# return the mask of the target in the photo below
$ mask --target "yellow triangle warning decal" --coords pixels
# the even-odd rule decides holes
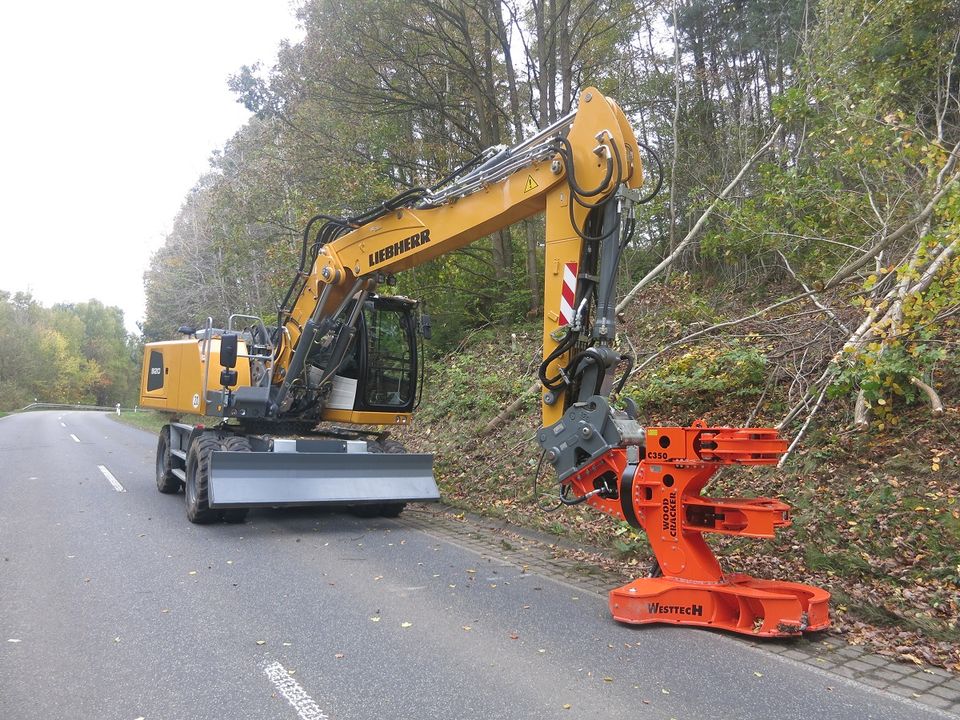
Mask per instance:
[[[528,175],[524,188],[524,193],[527,193],[539,187],[538,183],[533,179],[532,175]]]

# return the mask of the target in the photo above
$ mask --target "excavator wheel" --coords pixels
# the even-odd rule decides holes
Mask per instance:
[[[182,486],[181,481],[172,472],[172,465],[170,449],[170,428],[166,426],[160,431],[156,456],[156,481],[158,492],[165,494],[176,494]]]
[[[355,515],[365,518],[379,517],[398,518],[406,506],[405,502],[386,503],[380,503],[354,506],[351,510]],[[368,452],[375,453],[402,454],[407,452],[405,448],[400,442],[388,438],[378,441],[367,441]]]
[[[209,507],[209,488],[210,466],[213,452],[222,448],[220,441],[213,433],[204,433],[195,438],[191,445],[187,456],[185,489],[186,501],[186,512],[188,520],[195,524],[207,524],[215,522],[221,518],[221,511],[214,510]]]
[[[221,449],[226,451],[239,452],[252,452],[251,447],[247,437],[232,435],[225,438],[221,441]],[[224,522],[231,524],[239,524],[244,522],[249,510],[248,508],[232,508],[221,511],[221,517]]]

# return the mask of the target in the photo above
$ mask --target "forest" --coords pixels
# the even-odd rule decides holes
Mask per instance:
[[[130,335],[124,327],[122,311],[118,308],[106,306],[96,300],[45,307],[26,292],[12,294],[0,290],[0,411],[17,410],[33,402],[109,406],[119,403],[126,407],[132,407],[138,400],[141,346],[138,338]]]
[[[237,312],[271,315],[295,268],[302,226],[316,213],[344,216],[362,211],[408,187],[428,186],[490,145],[510,144],[570,111],[579,90],[589,83],[618,100],[662,162],[646,159],[651,182],[661,173],[665,189],[644,210],[620,278],[628,301],[646,286],[687,275],[695,288],[718,286],[744,297],[744,313],[718,327],[707,307],[696,321],[707,324],[661,348],[639,350],[638,372],[662,362],[670,352],[730,329],[750,317],[816,330],[811,336],[772,353],[749,341],[773,385],[788,384],[785,424],[805,421],[827,396],[854,393],[859,419],[886,416],[897,398],[911,399],[933,389],[925,380],[951,347],[943,332],[955,327],[958,291],[958,41],[957,4],[941,1],[819,2],[473,2],[320,0],[303,4],[298,12],[307,34],[301,43],[281,46],[273,67],[242,67],[229,82],[254,117],[219,151],[186,200],[146,276],[146,340],[166,338],[179,323]],[[400,277],[398,292],[422,299],[438,321],[434,352],[450,351],[473,327],[508,324],[538,315],[540,304],[541,230],[534,219]]]
[[[170,338],[178,325],[240,312],[273,316],[296,268],[303,226],[316,213],[347,218],[409,188],[430,186],[489,146],[514,143],[570,112],[582,88],[593,85],[619,102],[652,152],[644,158],[650,187],[662,180],[662,190],[641,212],[621,269],[620,343],[637,361],[623,394],[636,402],[644,419],[674,425],[705,415],[713,422],[776,425],[792,442],[779,473],[754,477],[752,483],[798,504],[796,532],[766,551],[785,558],[796,579],[812,578],[839,597],[838,625],[902,656],[955,665],[960,569],[959,471],[956,451],[960,283],[960,4],[946,0],[404,0],[305,0],[297,9],[306,36],[280,47],[274,64],[240,67],[228,83],[253,117],[221,148],[188,196],[145,276],[147,341]],[[468,508],[553,528],[554,521],[539,517],[529,487],[537,396],[527,391],[540,350],[536,325],[541,309],[542,224],[531,219],[402,275],[394,292],[422,299],[433,318],[432,367],[422,421],[432,432],[445,497]],[[611,535],[609,523],[577,516],[554,530],[598,539]],[[639,552],[627,528],[613,528],[620,552]],[[870,628],[897,626],[892,642]],[[507,453],[486,452],[492,436]]]

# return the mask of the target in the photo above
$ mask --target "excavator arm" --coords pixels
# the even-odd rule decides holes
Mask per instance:
[[[574,397],[566,391],[560,370],[566,366],[578,343],[589,342],[589,307],[600,297],[594,344],[609,346],[614,339],[613,282],[622,238],[629,232],[629,210],[643,181],[638,143],[626,118],[615,102],[591,88],[582,93],[579,109],[519,145],[491,150],[475,165],[435,190],[412,197],[405,205],[388,208],[354,228],[336,227],[337,236],[320,246],[306,277],[283,319],[283,338],[277,354],[273,403],[280,415],[292,408],[290,393],[303,374],[306,361],[318,342],[326,342],[329,367],[336,368],[351,346],[354,321],[350,316],[377,287],[394,274],[453,251],[535,214],[545,214],[544,303],[543,343],[545,363],[542,375],[555,378],[543,398],[544,422],[556,422]],[[324,338],[339,320],[339,336]]]

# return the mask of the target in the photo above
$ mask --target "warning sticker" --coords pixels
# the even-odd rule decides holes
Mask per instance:
[[[538,183],[533,179],[532,175],[528,175],[524,188],[524,193],[527,193],[539,187]]]

